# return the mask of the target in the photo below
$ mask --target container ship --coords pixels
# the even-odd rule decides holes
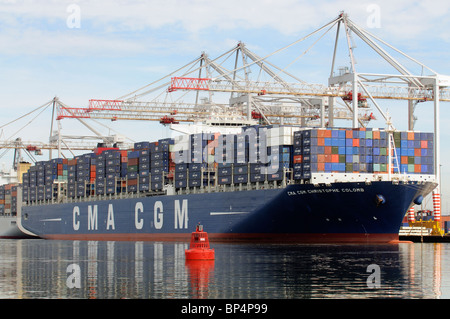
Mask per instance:
[[[381,47],[386,44],[352,22],[342,11],[337,18],[301,39],[263,58],[252,52],[242,43],[212,60],[203,51],[200,57],[166,76],[124,96],[122,100],[89,100],[88,108],[72,108],[54,99],[60,107],[57,118],[128,120],[153,120],[185,134],[178,137],[139,142],[124,149],[99,147],[92,152],[69,159],[59,158],[38,162],[23,174],[23,183],[17,186],[17,209],[19,229],[42,238],[80,240],[188,240],[196,225],[202,223],[211,240],[240,240],[298,242],[391,242],[399,239],[398,233],[404,216],[413,205],[418,205],[431,192],[439,199],[440,162],[439,101],[450,101],[450,76],[441,75],[426,67],[431,76],[412,75]],[[331,71],[327,86],[305,82],[268,61],[270,57],[322,31],[327,32],[337,25]],[[347,39],[354,34],[371,47],[386,62],[395,68],[400,74],[378,74],[357,72],[353,57],[353,46],[347,45],[351,68],[345,67],[335,70],[341,22]],[[375,99],[408,100],[408,131],[395,131],[388,113],[383,112]],[[427,101],[434,102],[434,133],[414,132],[414,104]],[[368,99],[374,104],[386,122],[386,129],[366,127],[375,118],[369,110]],[[337,120],[352,120],[352,128],[337,128]],[[389,46],[423,70],[425,66],[402,52]],[[196,123],[185,130],[179,122]],[[157,95],[150,101],[138,100],[147,95]],[[195,102],[184,102],[189,91]],[[345,105],[343,109],[338,106],[339,97]],[[294,79],[295,83],[285,81],[284,76]],[[440,217],[440,208],[435,210],[436,217]],[[165,94],[164,102],[158,100]],[[162,87],[165,91],[157,94]]]
[[[410,207],[421,202],[436,186],[434,173],[433,133],[363,128],[306,128],[284,125],[254,125],[241,127],[234,134],[208,133],[188,134],[176,137],[135,143],[133,149],[97,148],[92,152],[69,159],[59,158],[38,162],[23,174],[23,182],[17,185],[19,227],[25,232],[46,239],[91,240],[136,240],[187,241],[198,223],[202,224],[210,239],[218,241],[299,242],[362,242],[367,243],[396,241],[403,218]]]

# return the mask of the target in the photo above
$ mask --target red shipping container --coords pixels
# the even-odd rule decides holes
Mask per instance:
[[[323,146],[325,145],[324,138],[322,137],[320,138],[318,138],[317,141],[317,145],[319,146]]]
[[[421,148],[428,148],[428,141],[426,140],[422,140],[421,143]]]
[[[359,147],[360,145],[360,140],[356,138],[354,138],[353,141],[353,147]]]
[[[317,132],[317,136],[319,137],[323,137],[321,138],[325,137],[325,131],[327,130],[322,129],[318,129]]]
[[[139,180],[136,179],[128,179],[128,185],[134,185],[132,186],[137,185],[137,181]]]
[[[339,155],[337,154],[333,154],[332,153],[331,158],[332,163],[339,163]]]
[[[293,158],[293,163],[302,163],[302,155],[294,155]]]
[[[414,148],[414,156],[419,157],[421,156],[421,149],[416,148],[415,150]]]
[[[318,171],[324,171],[325,169],[325,164],[323,163],[318,163]]]
[[[139,165],[138,164],[138,158],[130,158],[128,161],[128,165],[133,166]]]
[[[324,163],[325,161],[325,155],[321,154],[319,154],[318,153],[317,158],[318,163]]]
[[[407,140],[414,140],[414,132],[407,132]]]
[[[330,146],[325,146],[324,149],[324,154],[327,155],[331,155],[332,153],[332,147]]]

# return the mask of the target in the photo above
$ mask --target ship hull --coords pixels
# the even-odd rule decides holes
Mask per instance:
[[[22,239],[31,238],[31,237],[20,230],[17,224],[17,217],[15,216],[0,216],[0,239]]]
[[[303,242],[331,243],[352,242],[386,242],[398,240],[398,233],[403,217],[412,203],[419,195],[426,196],[435,187],[435,183],[427,182],[423,183],[411,182],[407,184],[378,181],[367,184],[362,182],[335,183],[330,186],[315,186],[311,184],[293,184],[281,189],[273,189],[204,193],[198,194],[166,195],[108,200],[86,201],[61,204],[25,206],[22,209],[22,227],[42,238],[76,240],[134,240],[187,241],[198,223],[202,223],[212,241]]]

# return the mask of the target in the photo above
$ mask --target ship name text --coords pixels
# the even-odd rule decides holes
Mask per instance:
[[[364,192],[364,188],[322,188],[320,189],[313,189],[303,190],[287,191],[287,195],[290,196],[304,195],[311,194],[316,194],[337,193],[360,193]]]

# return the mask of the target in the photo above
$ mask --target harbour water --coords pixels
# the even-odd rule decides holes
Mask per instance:
[[[32,239],[28,240],[0,240],[0,298],[15,299],[86,299],[90,298],[105,299],[274,299],[341,299],[390,298],[427,299],[450,298],[450,243],[423,243],[388,245],[303,245],[210,243],[215,250],[216,261],[185,262],[184,252],[189,243],[173,242],[58,241]]]

